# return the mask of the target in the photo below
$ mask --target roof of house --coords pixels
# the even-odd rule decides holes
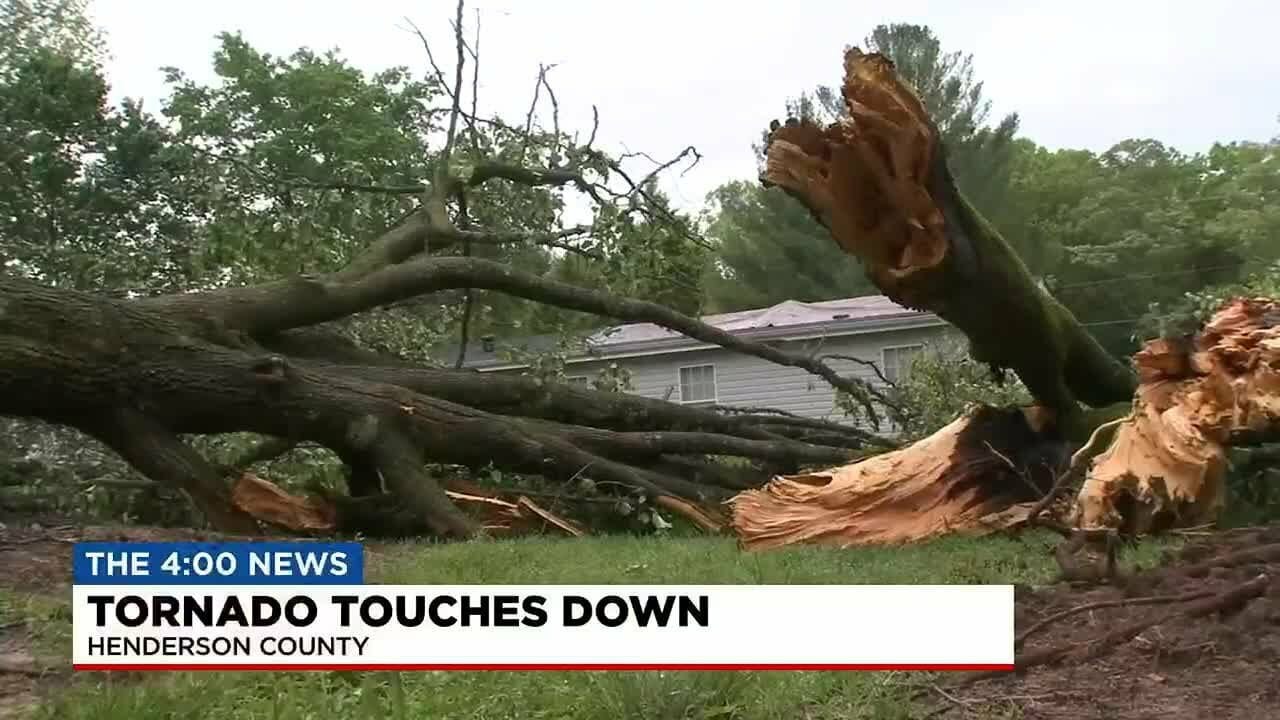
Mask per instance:
[[[733,334],[756,339],[793,339],[849,334],[942,324],[941,320],[931,313],[909,310],[880,295],[807,303],[788,299],[770,307],[704,316],[702,322]],[[704,348],[713,346],[652,323],[635,323],[608,327],[586,338],[587,353],[574,359],[580,361],[643,354],[655,354]],[[517,367],[523,364],[507,359],[507,351],[521,348],[535,352],[551,350],[559,340],[554,336],[531,336],[512,341],[499,339],[487,344],[480,338],[468,344],[465,366],[476,368]],[[442,353],[442,357],[456,357],[458,349],[456,345]]]

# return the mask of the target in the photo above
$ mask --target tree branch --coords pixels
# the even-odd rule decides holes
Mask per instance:
[[[230,492],[220,474],[207,461],[164,426],[137,411],[122,409],[110,413],[97,422],[86,423],[82,428],[111,448],[141,473],[161,484],[178,489],[186,493],[214,527],[223,532],[256,535],[260,532],[257,522],[250,516],[234,508],[230,502]]]
[[[866,383],[859,379],[843,377],[822,362],[737,336],[684,315],[662,305],[646,301],[618,297],[524,273],[502,264],[476,258],[424,258],[384,268],[350,283],[333,279],[291,280],[249,288],[228,289],[160,299],[156,300],[174,310],[194,306],[202,315],[212,309],[228,326],[252,335],[272,333],[336,319],[418,295],[448,289],[471,287],[493,290],[555,306],[631,322],[650,322],[701,341],[782,365],[799,368],[823,378],[833,386],[850,394],[860,403],[875,426],[880,420]]]
[[[448,173],[451,152],[455,139],[458,119],[461,113],[461,96],[464,73],[465,57],[464,51],[465,43],[463,36],[462,20],[465,0],[458,0],[454,28],[455,35],[456,57],[455,77],[452,94],[452,108],[445,143],[438,161],[443,171],[437,173],[437,182],[441,182],[443,175]]]
[[[612,457],[651,458],[666,454],[681,455],[723,455],[814,464],[837,464],[849,461],[855,454],[845,449],[813,445],[788,439],[766,440],[745,439],[731,435],[705,432],[654,431],[644,432],[620,432],[572,426],[552,426],[556,433],[577,445]]]
[[[400,432],[393,431],[376,438],[370,450],[370,455],[387,483],[388,489],[401,499],[413,514],[422,518],[433,531],[442,536],[472,537],[478,533],[478,526],[456,507],[433,477],[424,472],[421,452]]]
[[[561,186],[572,184],[599,204],[605,203],[599,191],[599,186],[588,181],[585,177],[575,170],[567,168],[545,168],[529,167],[496,161],[487,161],[476,164],[465,183],[471,187],[477,187],[493,179],[503,179],[530,187],[545,186]]]
[[[489,244],[495,245],[504,244],[533,244],[562,249],[595,260],[604,260],[603,256],[598,253],[573,246],[562,241],[568,238],[572,238],[591,232],[592,227],[579,225],[552,232],[531,232],[453,229],[432,232],[432,240],[442,239],[446,242],[434,244],[435,249],[447,247],[454,242]]]
[[[837,445],[825,445],[830,450],[858,449],[866,444],[892,448],[897,444],[853,427],[806,418],[777,418],[764,415],[726,416],[697,407],[681,405],[626,393],[605,392],[561,383],[545,383],[531,377],[418,367],[396,358],[388,358],[351,345],[344,345],[341,339],[311,330],[294,330],[261,340],[268,348],[297,357],[312,358],[304,363],[321,371],[404,387],[424,394],[500,414],[542,418],[562,423],[629,432],[663,429],[671,431],[719,433],[752,440],[773,441],[781,436],[759,429],[765,423],[793,422],[796,428],[839,434],[846,439]]]

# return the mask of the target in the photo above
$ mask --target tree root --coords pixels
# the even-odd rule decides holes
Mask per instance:
[[[1019,674],[1036,667],[1083,662],[1101,657],[1149,629],[1179,617],[1197,618],[1216,612],[1226,612],[1238,609],[1253,599],[1263,596],[1268,591],[1271,580],[1266,574],[1260,574],[1254,578],[1224,591],[1193,599],[1191,593],[1169,599],[1149,598],[1103,604],[1107,607],[1118,607],[1128,605],[1157,604],[1156,599],[1171,604],[1184,601],[1191,603],[1161,616],[1139,620],[1095,638],[1066,643],[1017,655],[1015,659],[1015,672]],[[1005,676],[1004,672],[981,671],[960,677],[950,687],[955,688],[966,686],[980,681]],[[1080,607],[1059,615],[1065,617],[1089,609]],[[1038,627],[1033,626],[1015,641],[1022,640],[1033,630],[1040,631]],[[1052,617],[1045,620],[1052,621],[1062,618]]]
[[[1189,577],[1202,577],[1214,568],[1230,568],[1248,564],[1280,562],[1280,543],[1272,543],[1252,548],[1237,551],[1216,557],[1211,560],[1168,570],[1179,575]]]
[[[1017,636],[1015,640],[1015,648],[1021,648],[1030,637],[1056,622],[1081,613],[1095,610],[1120,607],[1149,605],[1172,604],[1193,601],[1212,596],[1216,594],[1211,590],[1206,590],[1167,596],[1142,597],[1082,604],[1054,614],[1042,619]]]
[[[1148,629],[1180,616],[1195,618],[1213,613],[1232,610],[1266,593],[1271,582],[1269,577],[1263,574],[1226,591],[1195,601],[1187,606],[1153,619],[1149,618],[1138,621],[1112,631],[1100,637],[1080,642],[1068,643],[1031,652],[1016,658],[1015,665],[1020,672],[1033,667],[1057,664],[1061,662],[1081,662],[1100,657],[1121,644],[1127,642]]]

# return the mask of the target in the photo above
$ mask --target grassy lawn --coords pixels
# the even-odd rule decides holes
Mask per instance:
[[[359,718],[503,719],[508,718],[625,719],[730,718],[913,718],[912,692],[927,676],[899,673],[777,672],[735,673],[545,673],[475,672],[382,674],[310,673],[176,673],[129,680],[83,678],[51,699],[38,717],[96,720],[130,720],[134,718],[300,719]],[[380,559],[375,582],[403,584],[604,583],[778,584],[797,583],[1040,583],[1051,577],[1053,536],[1033,534],[1020,539],[953,537],[909,547],[839,550],[805,547],[760,554],[742,554],[731,540],[698,538],[649,539],[621,537],[569,540],[541,539],[453,545],[401,545]],[[1129,553],[1126,564],[1152,564],[1166,545],[1150,542]],[[46,622],[66,623],[54,609],[39,605],[27,608]],[[69,645],[69,636],[50,631],[44,634]]]

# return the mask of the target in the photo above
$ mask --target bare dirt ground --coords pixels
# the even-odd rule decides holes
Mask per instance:
[[[956,686],[939,685],[934,691],[940,704],[935,714],[945,717],[1016,717],[1039,719],[1273,720],[1280,717],[1280,527],[1216,533],[1196,538],[1158,568],[1122,579],[1116,586],[1082,588],[1061,584],[1019,594],[1016,626],[1019,636],[1030,633],[1018,654],[1020,673]]]
[[[1179,550],[1159,568],[1123,578],[1115,586],[1087,587],[1059,584],[1019,593],[1016,629],[1026,642],[1018,652],[1021,671],[1014,675],[943,682],[933,688],[931,717],[1061,719],[1259,720],[1280,718],[1280,526],[1207,534]],[[0,591],[69,602],[71,545],[78,540],[139,541],[228,540],[229,536],[187,530],[127,527],[79,527],[51,524],[33,527],[30,520],[0,529]],[[30,623],[0,614],[0,719],[17,717],[32,708],[41,694],[72,678],[65,658],[38,658]],[[375,575],[382,548],[370,548],[366,563]]]

